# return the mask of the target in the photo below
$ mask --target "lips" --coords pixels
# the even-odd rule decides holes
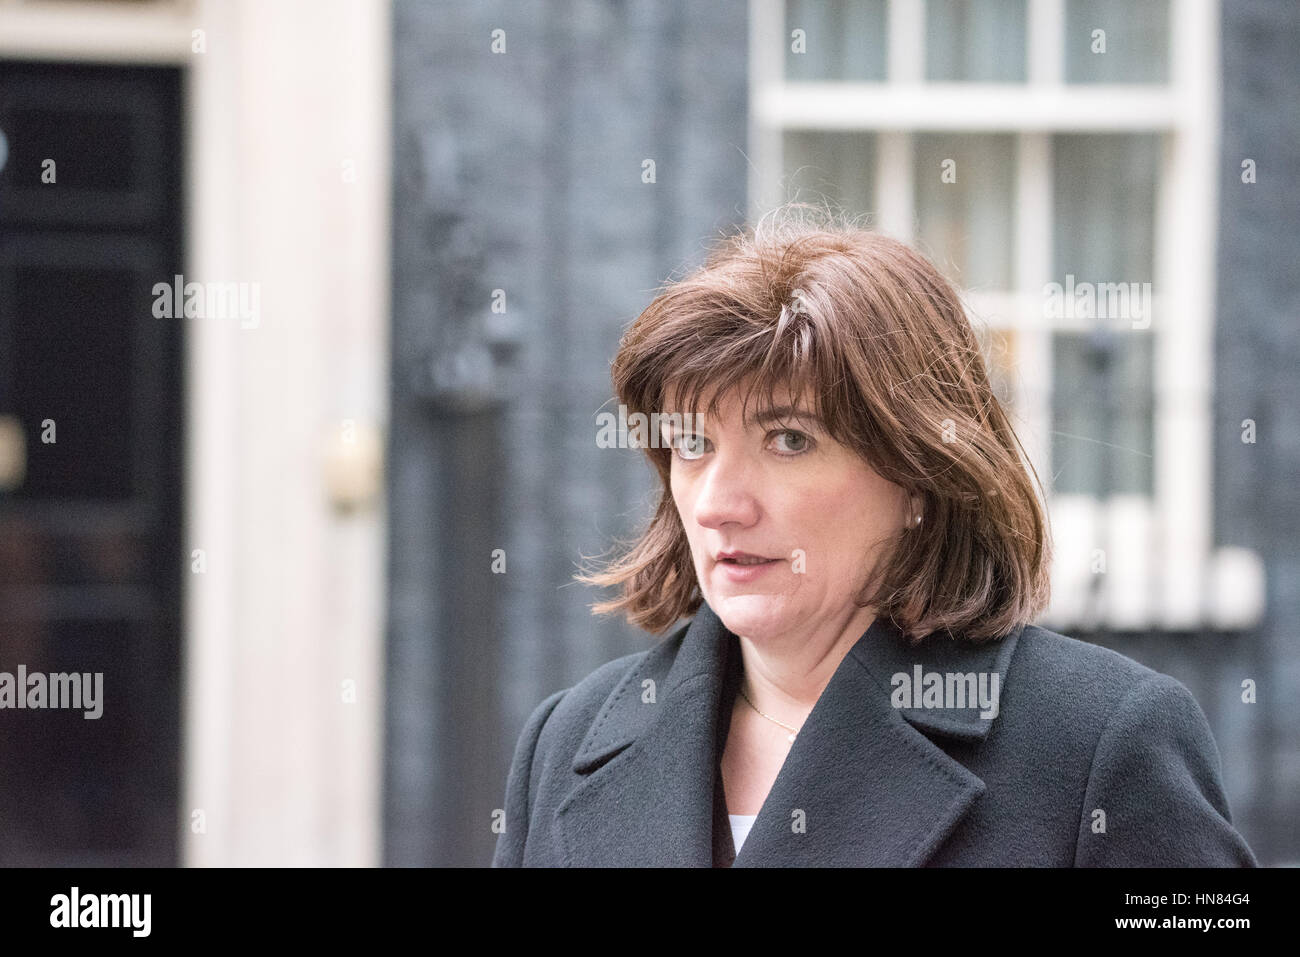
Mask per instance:
[[[719,552],[715,558],[717,562],[742,566],[764,564],[778,560],[741,551]]]

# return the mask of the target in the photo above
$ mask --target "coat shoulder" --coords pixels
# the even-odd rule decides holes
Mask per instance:
[[[609,661],[595,669],[563,693],[547,723],[547,730],[562,728],[586,721],[583,727],[589,724],[602,704],[626,676],[637,669],[653,649],[630,654]]]
[[[1027,625],[1020,636],[1013,660],[1018,682],[1036,683],[1071,690],[1071,702],[1074,707],[1089,704],[1108,711],[1118,704],[1136,685],[1148,680],[1161,677],[1174,680],[1124,655],[1107,648],[1067,636],[1040,626]]]
[[[1026,625],[1019,637],[1005,678],[999,719],[1000,735],[1013,741],[1015,749],[1047,749],[1057,766],[1070,766],[1085,774],[1092,764],[1108,729],[1124,723],[1135,702],[1144,707],[1165,709],[1167,697],[1179,699],[1178,720],[1204,724],[1190,691],[1174,678],[1154,670],[1118,652],[1035,625]],[[1048,759],[1046,751],[1039,758]]]
[[[563,693],[542,730],[537,749],[551,756],[551,763],[572,760],[588,736],[599,736],[602,729],[597,723],[602,717],[602,709],[614,694],[640,693],[642,682],[648,679],[661,682],[668,672],[689,624],[683,626],[643,651],[622,656],[601,665]]]
[[[1072,739],[1089,758],[1074,859],[1075,866],[1257,866],[1257,860],[1242,835],[1234,829],[1222,778],[1220,755],[1206,716],[1187,687],[1171,676],[1145,666],[1122,654],[1038,627],[1026,627],[1016,654],[1021,680],[1042,703],[1021,729],[1026,736],[1056,728],[1055,741]]]
[[[610,695],[631,683],[662,646],[654,646],[642,652],[626,655],[603,664],[570,688],[554,692],[534,708],[518,738],[507,779],[505,814],[506,827],[499,833],[492,866],[553,865],[559,862],[553,845],[544,838],[549,820],[570,781],[573,761]]]

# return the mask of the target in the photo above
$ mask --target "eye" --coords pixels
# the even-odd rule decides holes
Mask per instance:
[[[812,446],[812,438],[801,431],[786,429],[772,433],[779,438],[787,440],[787,449],[784,453],[785,457],[793,457],[804,453]]]
[[[703,437],[693,434],[686,434],[672,438],[672,447],[677,455],[684,460],[691,461],[698,459],[708,450],[704,447],[709,440]]]

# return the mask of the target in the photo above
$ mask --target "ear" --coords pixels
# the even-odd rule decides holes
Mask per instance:
[[[924,512],[923,500],[918,496],[909,496],[908,503],[909,511],[906,519],[907,527],[911,528],[916,527],[919,523],[918,518],[923,520]]]

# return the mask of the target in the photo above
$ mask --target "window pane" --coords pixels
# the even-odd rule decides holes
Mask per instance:
[[[1020,415],[1022,411],[1019,406],[1017,391],[1019,352],[1019,338],[1016,330],[990,326],[985,316],[974,314],[969,316],[972,328],[980,345],[993,394],[1013,418]]]
[[[1156,183],[1160,159],[1161,142],[1159,134],[1062,134],[1054,137],[1054,281],[1064,284],[1072,274],[1075,282],[1152,282],[1153,276]]]
[[[1168,83],[1169,9],[1168,0],[1066,0],[1065,74],[1068,83]],[[1101,35],[1093,36],[1097,30],[1104,31],[1104,52],[1100,52]]]
[[[795,81],[883,81],[886,76],[887,25],[887,0],[786,0],[786,78]],[[803,30],[804,52],[796,52],[795,45],[798,41],[791,35],[794,30]]]
[[[927,0],[926,75],[930,81],[1024,82],[1026,78],[1026,0]]]
[[[1062,493],[1083,493],[1104,497],[1113,493],[1153,494],[1154,424],[1152,382],[1154,371],[1151,333],[1143,331],[1115,331],[1100,329],[1090,333],[1058,333],[1053,336],[1053,408],[1052,459],[1055,491]]]
[[[1015,137],[1011,135],[955,134],[923,134],[915,136],[915,181],[917,217],[922,248],[951,279],[964,288],[997,291],[1011,289],[1014,246],[1013,221],[1015,179]]]
[[[787,131],[784,137],[784,165],[786,194],[789,198],[816,203],[826,201],[841,207],[852,216],[874,212],[876,144],[873,134],[812,131]]]

